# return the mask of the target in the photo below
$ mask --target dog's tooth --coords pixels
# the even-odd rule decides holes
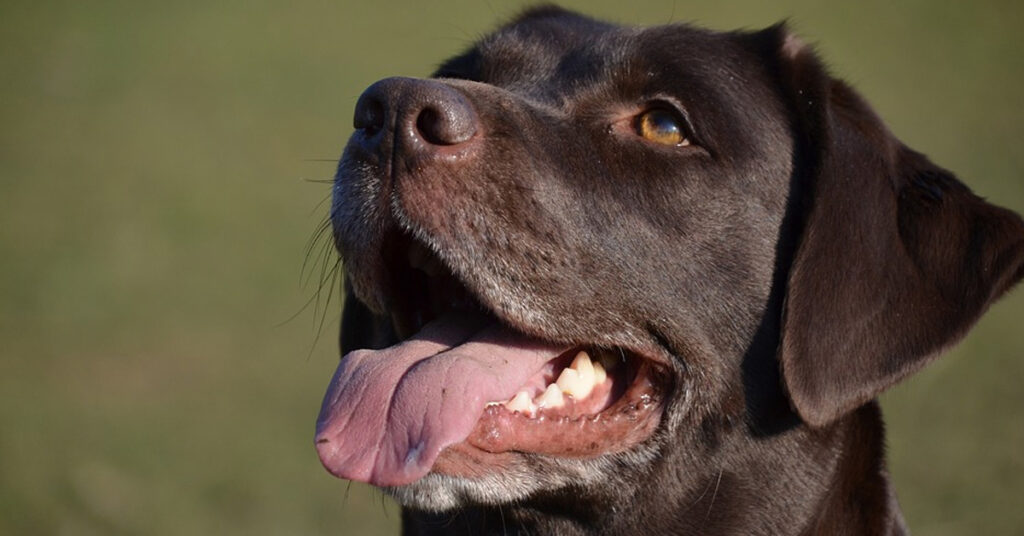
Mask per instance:
[[[535,403],[538,408],[558,408],[564,405],[563,393],[557,384],[550,384],[542,394],[536,399]]]
[[[600,361],[593,362],[593,368],[595,380],[595,385],[599,385],[604,383],[607,378],[607,373],[604,367]]]
[[[594,372],[593,362],[588,353],[584,351],[580,351],[573,360],[571,367],[577,370],[582,380],[592,382],[592,379]]]
[[[566,394],[573,394],[579,382],[579,376],[577,370],[570,368],[564,368],[562,371],[556,381],[556,385]]]
[[[525,390],[520,392],[504,405],[509,411],[525,413],[530,415],[534,414],[537,409],[530,396]]]
[[[556,382],[557,385],[564,394],[572,396],[578,399],[582,399],[588,394],[592,385],[588,387],[583,383],[577,370],[572,368],[565,368],[562,372]]]
[[[570,368],[576,370],[579,377],[578,391],[572,394],[579,399],[586,398],[592,390],[595,384],[595,373],[593,365],[589,355],[584,351],[580,351],[572,362]]]

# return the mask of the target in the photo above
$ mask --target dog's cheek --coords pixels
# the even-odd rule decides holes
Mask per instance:
[[[454,166],[445,162],[417,171],[415,176],[402,176],[396,186],[398,211],[409,229],[436,248],[444,261],[496,312],[521,324],[551,329],[551,334],[568,337],[578,334],[578,300],[587,293],[581,286],[586,280],[580,268],[581,250],[573,241],[573,222],[566,221],[568,212],[580,211],[578,196],[564,187],[557,178],[560,172],[531,151],[521,140],[501,139],[488,143],[477,157]]]

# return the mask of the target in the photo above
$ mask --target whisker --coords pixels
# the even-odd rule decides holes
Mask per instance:
[[[295,313],[277,326],[287,324],[312,307],[314,334],[307,358],[311,357],[320,339],[328,320],[330,308],[334,298],[334,293],[341,288],[342,261],[335,249],[333,238],[333,223],[328,214],[316,227],[305,245],[303,259],[299,275],[299,285],[304,289],[308,289],[311,283],[316,286],[309,297]],[[323,210],[324,205],[332,199],[333,193],[328,193],[312,208],[310,214]],[[316,179],[302,178],[304,182],[318,184],[332,184],[334,179]],[[337,158],[325,159],[312,158],[304,161],[337,163]]]
[[[273,325],[274,328],[279,328],[289,323],[294,320],[306,310],[314,300],[316,296],[310,296],[302,306],[294,313],[290,317],[283,321],[277,324]]]
[[[331,222],[329,218],[320,224],[308,241],[305,250],[304,260],[300,272],[300,285],[305,286],[309,279],[306,275],[309,262],[313,256],[314,251],[323,240],[325,236],[331,228]],[[326,245],[328,248],[332,245],[328,243]],[[321,255],[328,253],[324,252]]]
[[[323,333],[324,327],[327,321],[329,308],[336,288],[340,288],[338,282],[340,278],[341,268],[341,260],[339,257],[330,268],[324,267],[325,275],[322,276],[313,300],[314,304],[314,322],[316,326],[313,339],[306,360],[310,359]],[[323,308],[320,309],[321,297],[325,284],[327,288],[326,298],[323,301]],[[317,317],[319,317],[319,322],[316,321]]]

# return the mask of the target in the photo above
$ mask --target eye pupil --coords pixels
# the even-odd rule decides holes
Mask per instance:
[[[683,133],[683,128],[678,119],[675,115],[665,110],[656,109],[647,111],[640,116],[639,125],[639,134],[646,139],[663,145],[684,145],[687,141]]]
[[[680,131],[673,117],[664,112],[658,111],[648,114],[648,119],[654,129],[660,133],[664,133],[667,134]]]

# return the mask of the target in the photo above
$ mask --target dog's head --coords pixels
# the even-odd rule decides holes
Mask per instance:
[[[1018,216],[980,200],[950,174],[901,144],[854,91],[828,75],[810,50],[779,25],[760,32],[715,33],[678,25],[642,29],[613,26],[549,7],[530,11],[441,66],[432,79],[385,79],[368,88],[356,105],[354,132],[339,166],[331,218],[348,277],[341,346],[348,352],[331,384],[318,423],[317,445],[326,468],[338,475],[386,487],[405,504],[432,510],[520,501],[570,487],[578,494],[628,496],[643,478],[677,480],[703,474],[722,448],[722,437],[773,438],[794,429],[825,428],[925,363],[964,334],[989,304],[1024,275],[1024,226]]]

